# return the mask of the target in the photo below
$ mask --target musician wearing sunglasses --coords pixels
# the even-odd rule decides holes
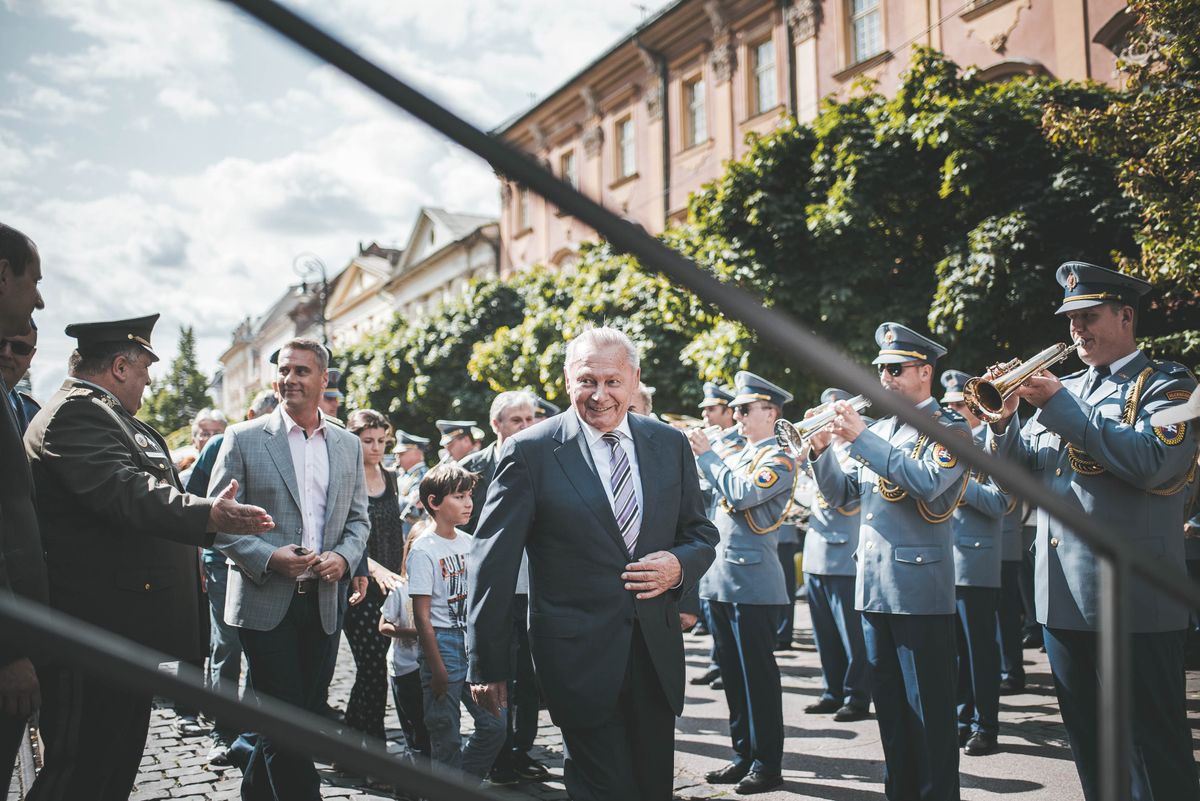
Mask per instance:
[[[18,427],[23,434],[33,416],[42,408],[39,403],[30,395],[17,389],[17,384],[26,374],[36,351],[37,333],[36,325],[31,323],[31,330],[28,334],[11,336],[0,340],[0,375],[8,394],[8,400],[13,411]]]
[[[1154,426],[1152,413],[1187,401],[1197,382],[1182,364],[1150,359],[1137,348],[1135,333],[1138,301],[1151,287],[1147,282],[1095,265],[1074,261],[1061,265],[1055,276],[1065,292],[1058,310],[1087,368],[1059,379],[1044,370],[1018,385],[989,429],[988,447],[1031,468],[1050,490],[1087,514],[1102,519],[1134,546],[1181,570],[1185,567],[1183,532],[1186,504],[1196,471],[1197,440],[1193,422]],[[1089,546],[1073,532],[1038,509],[1036,538],[1035,591],[1037,620],[1044,626],[1044,641],[1065,726],[1086,799],[1098,799],[1097,632],[1099,560]],[[1186,714],[1183,651],[1189,610],[1135,577],[1127,592],[1127,611],[1132,629],[1133,723],[1130,773],[1133,800],[1200,798]],[[1020,428],[1014,412],[1021,397],[1038,409],[1024,429]]]
[[[862,614],[866,655],[871,668],[871,686],[885,759],[885,792],[888,799],[920,799],[924,801],[955,801],[959,798],[956,675],[955,581],[952,516],[966,485],[966,469],[944,442],[932,441],[895,417],[887,417],[868,425],[849,402],[837,401],[835,419],[811,438],[810,468],[824,499],[840,508],[861,499],[855,606]],[[947,353],[943,346],[903,325],[887,321],[876,330],[880,383],[947,427],[945,442],[970,439],[969,427],[960,415],[939,405],[930,393],[936,360]],[[833,440],[846,443],[847,463],[825,452]]]

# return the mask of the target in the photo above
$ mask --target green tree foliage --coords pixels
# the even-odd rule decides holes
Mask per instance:
[[[680,354],[694,339],[719,319],[692,295],[677,288],[661,276],[645,274],[631,257],[616,254],[604,246],[584,247],[578,267],[568,274],[541,271],[513,280],[524,301],[524,318],[518,325],[499,330],[490,340],[481,341],[475,348],[469,371],[495,391],[528,388],[563,406],[565,393],[563,370],[566,342],[589,326],[610,324],[627,333],[639,348],[643,383],[655,387],[655,408],[664,412],[695,408],[702,396],[693,366],[681,362]]]
[[[1127,91],[1113,95],[1108,103],[1098,108],[1050,104],[1045,120],[1050,140],[1116,163],[1120,187],[1137,205],[1139,217],[1134,234],[1141,250],[1120,254],[1121,267],[1154,283],[1157,291],[1140,326],[1150,352],[1182,360],[1193,366],[1200,364],[1200,174],[1200,4],[1192,0],[1132,0],[1128,12],[1138,19],[1119,65],[1127,76]]]
[[[865,84],[860,95],[846,102],[827,101],[810,127],[792,123],[754,141],[750,152],[693,199],[688,230],[681,233],[683,250],[723,278],[753,290],[863,361],[875,353],[874,330],[880,321],[893,320],[930,333],[952,349],[946,364],[976,372],[1005,353],[1034,352],[1065,333],[1052,314],[1058,289],[1052,275],[1059,262],[1075,257],[1110,264],[1109,254],[1131,252],[1133,215],[1106,161],[1070,145],[1047,143],[1040,126],[1046,104],[1102,109],[1111,95],[1104,88],[1025,78],[987,84],[931,50],[919,50],[894,97],[886,98]],[[738,325],[726,324],[701,336],[687,355],[710,372],[745,367],[770,377],[809,398],[825,383],[798,372],[777,355],[757,346]]]
[[[348,409],[373,408],[387,415],[395,426],[422,436],[433,436],[432,422],[437,419],[472,419],[485,422],[494,392],[484,383],[473,378],[466,368],[475,342],[489,338],[502,328],[520,323],[522,298],[513,286],[497,281],[473,282],[463,295],[444,302],[431,314],[407,322],[398,317],[391,327],[361,343],[348,354]]]
[[[166,436],[182,429],[190,429],[191,422],[196,413],[205,408],[213,406],[213,402],[207,393],[208,379],[197,367],[194,330],[189,326],[181,326],[178,353],[172,362],[169,373],[162,379],[152,383],[150,396],[146,398],[138,412],[138,417]]]

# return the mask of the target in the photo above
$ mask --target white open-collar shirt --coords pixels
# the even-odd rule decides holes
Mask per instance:
[[[314,553],[323,553],[323,533],[330,473],[325,416],[318,411],[320,422],[311,435],[307,435],[302,427],[289,417],[282,403],[279,408],[287,438],[300,497],[303,526],[302,545]],[[306,571],[297,580],[309,579],[314,577],[311,571]]]

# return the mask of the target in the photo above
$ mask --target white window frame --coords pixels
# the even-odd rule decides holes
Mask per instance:
[[[751,57],[753,69],[751,76],[751,116],[763,113],[778,105],[777,69],[775,55],[775,44],[773,38],[766,38],[751,46]],[[761,59],[761,54],[764,47],[770,48],[770,63],[764,63]]]
[[[702,73],[698,73],[684,80],[682,84],[682,96],[684,124],[684,149],[708,142],[707,117],[707,87]]]

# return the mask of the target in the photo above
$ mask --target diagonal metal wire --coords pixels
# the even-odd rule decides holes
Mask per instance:
[[[636,225],[624,220],[548,172],[526,154],[498,138],[486,134],[300,16],[272,0],[225,0],[253,17],[488,162],[499,173],[530,188],[561,210],[588,224],[616,248],[636,256],[645,267],[662,273],[733,318],[753,329],[760,338],[837,385],[870,398],[876,408],[896,416],[937,442],[946,438],[946,429],[879,385],[877,378],[782,312],[764,306],[761,299],[737,287],[722,283]],[[1200,608],[1200,589],[1178,568],[1131,547],[1108,523],[1076,510],[1017,465],[998,458],[956,437],[952,449],[966,464],[990,474],[1011,491],[1034,504],[1075,531],[1103,556],[1123,559],[1130,568],[1176,599]]]
[[[172,657],[126,640],[100,628],[34,602],[11,595],[0,595],[0,633],[6,642],[21,642],[42,663],[79,665],[132,692],[156,694],[203,710],[208,715],[239,726],[241,731],[257,731],[293,751],[320,755],[361,775],[388,782],[422,798],[470,801],[495,801],[516,796],[483,791],[444,774],[434,774],[426,767],[405,762],[388,753],[383,743],[372,738],[364,744],[357,735],[349,738],[329,731],[329,721],[273,698],[261,697],[258,704],[241,703],[234,695],[218,694],[204,687],[199,669],[181,663],[179,676],[158,669],[160,663],[172,661]]]

